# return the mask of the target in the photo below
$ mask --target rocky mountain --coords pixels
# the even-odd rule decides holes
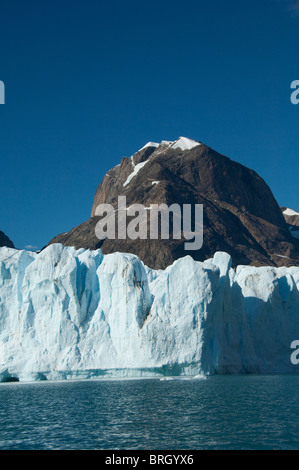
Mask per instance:
[[[295,238],[299,239],[299,213],[290,208],[282,207],[281,209],[284,217],[289,228],[291,235]]]
[[[5,246],[10,248],[14,248],[14,245],[12,241],[6,236],[4,232],[0,231],[0,247]]]
[[[299,240],[293,236],[283,214],[270,189],[263,179],[254,171],[222,155],[200,142],[182,137],[175,142],[163,141],[159,144],[150,142],[137,152],[130,158],[124,157],[119,165],[109,171],[104,177],[96,192],[92,208],[91,218],[69,232],[56,236],[49,244],[57,243],[78,248],[102,249],[103,253],[123,252],[135,254],[150,268],[163,269],[178,259],[187,255],[198,261],[203,261],[212,257],[216,251],[223,251],[231,254],[233,265],[278,266],[299,266]],[[117,210],[118,196],[126,196],[127,207],[136,203],[143,204],[150,211],[152,204],[179,204],[181,208],[185,204],[203,204],[204,219],[203,244],[201,249],[194,251],[184,249],[185,239],[153,240],[109,239],[99,240],[95,234],[95,228],[100,219],[96,215],[96,208],[103,203],[110,204]]]

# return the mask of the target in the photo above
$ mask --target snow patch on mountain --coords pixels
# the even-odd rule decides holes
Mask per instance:
[[[184,151],[186,150],[190,150],[200,145],[201,145],[201,143],[185,137],[181,137],[175,141],[168,141],[164,140],[160,142],[162,143],[149,142],[143,147],[138,151],[138,152],[145,149],[145,148],[152,147],[158,149],[162,151],[170,147],[174,149],[180,149]],[[133,157],[130,158],[133,160]]]
[[[290,216],[299,216],[299,213],[289,208],[287,208],[287,209],[283,211],[283,214]]]
[[[140,163],[136,165],[133,164],[133,172],[129,175],[127,179],[124,183],[123,186],[127,186],[130,182],[138,173],[145,165],[147,162],[148,164],[148,160],[145,161]]]

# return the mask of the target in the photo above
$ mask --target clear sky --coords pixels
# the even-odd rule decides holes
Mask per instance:
[[[125,156],[130,156],[148,141],[174,140],[183,135],[198,140],[235,160],[257,171],[270,186],[279,204],[299,210],[298,190],[299,154],[299,105],[290,104],[291,82],[299,79],[299,2],[284,0],[183,0],[113,0],[0,0],[0,78],[5,84],[5,105],[0,105],[0,229],[10,237],[18,248],[29,246],[40,248],[56,235],[69,230],[89,218],[94,194],[105,173]]]

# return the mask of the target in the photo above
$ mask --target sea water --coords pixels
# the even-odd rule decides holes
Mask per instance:
[[[232,449],[299,449],[299,376],[212,376],[205,380],[201,378],[186,380],[172,378],[172,380],[149,379],[137,380],[103,380],[0,384],[0,449],[128,449],[161,450]]]

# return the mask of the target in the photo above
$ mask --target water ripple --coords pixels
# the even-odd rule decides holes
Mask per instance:
[[[298,437],[299,427],[299,376],[275,376],[270,377],[246,376],[241,377],[219,376],[201,380],[186,381],[180,380],[134,380],[98,381],[21,384],[0,384],[0,449],[142,449],[159,450],[232,449],[299,449]]]

